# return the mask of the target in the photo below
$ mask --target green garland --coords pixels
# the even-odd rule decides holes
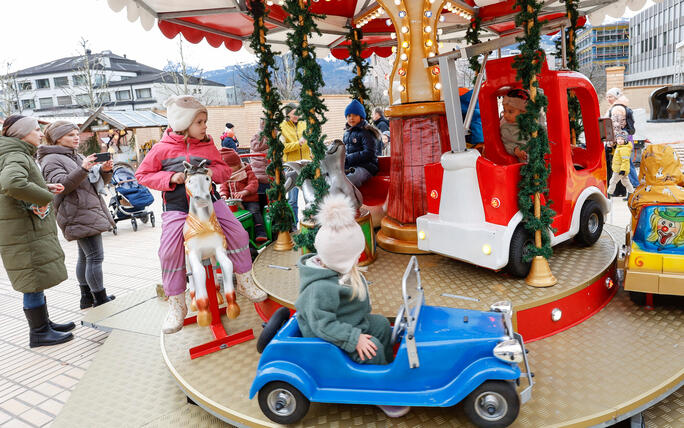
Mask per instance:
[[[363,105],[366,112],[366,117],[371,118],[371,111],[369,103],[369,93],[364,84],[364,79],[369,69],[368,62],[360,56],[365,46],[362,42],[363,34],[361,29],[350,26],[346,38],[350,43],[347,48],[350,56],[345,60],[346,64],[355,64],[355,77],[350,80],[350,85],[347,90],[353,98],[359,101]]]
[[[294,220],[288,205],[284,186],[283,165],[283,158],[284,144],[278,139],[279,126],[283,119],[281,108],[280,94],[272,84],[271,69],[276,69],[274,57],[270,45],[266,43],[266,37],[268,30],[264,23],[268,13],[262,0],[249,0],[249,13],[254,22],[254,30],[250,37],[250,46],[257,57],[257,66],[255,70],[257,74],[257,89],[261,97],[264,110],[265,125],[260,137],[265,138],[269,148],[267,157],[270,161],[266,170],[269,177],[275,177],[266,193],[269,201],[269,211],[272,216],[272,231],[290,231]]]
[[[481,18],[478,16],[474,16],[471,21],[469,25],[465,35],[465,39],[470,46],[481,43],[479,37],[481,29]],[[480,71],[481,65],[478,59],[480,56],[474,56],[469,59],[470,67],[475,73],[473,80],[474,84]]]
[[[575,71],[579,71],[579,65],[577,57],[576,40],[577,23],[579,18],[579,12],[578,10],[579,0],[563,0],[565,3],[567,15],[570,21],[570,26],[565,34],[566,42],[567,67],[571,70]],[[584,132],[580,103],[574,93],[568,94],[568,106],[570,122],[570,128],[573,145],[575,145],[577,140],[577,136]]]
[[[523,28],[524,36],[519,38],[521,54],[515,57],[513,66],[517,71],[517,79],[522,82],[522,86],[530,93],[526,111],[517,116],[517,121],[520,131],[520,138],[527,141],[524,148],[528,155],[528,163],[522,166],[518,197],[519,207],[523,215],[523,226],[531,232],[541,231],[542,243],[541,249],[533,245],[528,247],[526,262],[537,256],[542,256],[548,259],[552,254],[548,232],[555,212],[548,206],[552,203],[548,198],[548,188],[547,183],[550,170],[544,158],[549,152],[549,143],[546,131],[539,123],[540,113],[548,104],[546,96],[538,91],[537,75],[541,72],[546,53],[540,48],[541,26],[537,18],[544,2],[534,0],[517,0],[515,5],[520,7],[520,12],[516,15],[515,24]],[[547,203],[541,206],[541,217],[535,217],[533,198],[535,194],[544,195]]]
[[[309,45],[308,38],[314,33],[321,34],[313,18],[324,19],[324,15],[317,15],[310,12],[304,0],[286,0],[282,8],[288,13],[284,23],[294,31],[287,34],[287,44],[296,60],[296,72],[295,79],[301,84],[300,99],[300,106],[301,120],[305,121],[307,125],[304,136],[312,152],[312,161],[303,168],[297,184],[301,185],[305,179],[310,179],[314,190],[315,200],[310,207],[304,210],[304,220],[313,223],[320,202],[327,193],[329,186],[320,172],[320,162],[325,156],[326,148],[324,142],[326,136],[321,133],[321,126],[326,120],[323,113],[328,110],[323,103],[319,89],[324,83],[320,67],[316,60],[314,49]],[[310,233],[301,233],[294,236],[295,245],[299,248],[304,247],[314,251],[314,239],[319,228],[315,227]]]

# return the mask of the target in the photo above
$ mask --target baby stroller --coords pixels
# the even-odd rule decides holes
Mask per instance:
[[[115,222],[130,219],[134,231],[137,231],[137,218],[144,223],[150,222],[151,226],[155,227],[155,217],[153,211],[147,211],[145,208],[154,202],[154,197],[147,188],[139,184],[135,177],[133,169],[129,164],[122,162],[114,164],[111,183],[114,187],[115,193],[111,199],[109,205],[110,212]],[[115,236],[118,232],[116,225],[113,230]]]

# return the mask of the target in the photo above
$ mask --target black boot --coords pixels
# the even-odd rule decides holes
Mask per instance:
[[[96,307],[103,304],[115,299],[115,295],[110,295],[108,296],[105,289],[102,290],[97,292],[92,293],[94,297],[94,302],[93,307]]]
[[[84,309],[92,307],[94,302],[93,296],[88,285],[79,285],[81,293],[80,305],[80,309]]]
[[[30,328],[30,338],[29,347],[47,346],[59,344],[69,341],[73,339],[73,334],[69,332],[65,332],[55,331],[50,327],[46,304],[39,307],[30,309],[24,309],[25,314]]]
[[[72,330],[75,328],[75,324],[73,322],[63,323],[65,324],[56,323],[52,322],[49,318],[49,312],[48,314],[48,322],[50,326],[53,330],[63,332],[67,332]],[[45,301],[47,301],[47,298],[45,298]]]

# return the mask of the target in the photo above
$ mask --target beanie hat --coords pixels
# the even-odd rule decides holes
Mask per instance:
[[[355,114],[359,116],[363,119],[365,120],[366,118],[366,114],[364,106],[357,100],[355,98],[345,109],[345,110],[344,114],[346,118],[349,114]]]
[[[20,139],[25,137],[39,126],[37,119],[28,116],[18,115],[10,115],[5,121],[3,125],[3,135]]]
[[[619,88],[613,87],[606,92],[606,96],[611,95],[615,97],[615,98],[619,98],[622,94],[622,92]]]
[[[355,211],[349,199],[344,194],[331,194],[326,196],[320,206],[316,219],[321,226],[315,238],[315,246],[319,256],[324,265],[330,269],[342,274],[348,274],[355,265],[365,248],[365,238],[362,230],[355,219]]]
[[[239,155],[235,150],[230,148],[222,147],[220,151],[222,159],[227,165],[236,165],[241,163],[241,159]]]
[[[56,145],[58,140],[69,133],[74,130],[78,130],[78,127],[74,124],[68,121],[59,120],[52,123],[45,128],[45,134],[48,144],[52,145]]]
[[[229,122],[225,124],[226,128],[231,129],[235,126],[231,123]]]
[[[623,130],[620,130],[615,132],[615,138],[621,138],[626,141],[628,140],[628,134],[627,132]]]
[[[207,113],[206,107],[200,103],[197,99],[191,96],[171,96],[165,103],[167,110],[167,117],[169,125],[174,132],[180,133],[188,129],[197,115],[201,112]]]

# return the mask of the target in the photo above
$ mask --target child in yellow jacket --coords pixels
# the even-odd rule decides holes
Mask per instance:
[[[618,131],[615,135],[617,145],[613,155],[612,164],[612,174],[608,188],[608,193],[611,197],[619,180],[622,183],[629,194],[633,193],[634,189],[628,177],[630,170],[630,159],[632,152],[632,146],[625,131]]]

